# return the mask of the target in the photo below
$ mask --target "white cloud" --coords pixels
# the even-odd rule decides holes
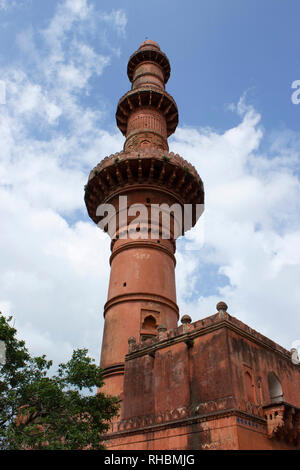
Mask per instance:
[[[111,13],[103,15],[103,19],[108,22],[112,24],[120,35],[124,35],[125,33],[127,22],[127,18],[125,13],[123,10],[117,9],[119,10],[113,10]]]

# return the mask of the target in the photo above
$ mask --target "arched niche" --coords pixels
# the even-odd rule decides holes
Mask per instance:
[[[152,332],[155,334],[156,334],[157,324],[156,325],[156,320],[153,315],[149,315],[145,317],[143,322],[142,327],[143,330],[147,330],[149,333]]]
[[[268,375],[268,384],[270,399],[273,403],[279,402],[283,400],[283,393],[280,381],[277,377],[274,372],[270,372]]]

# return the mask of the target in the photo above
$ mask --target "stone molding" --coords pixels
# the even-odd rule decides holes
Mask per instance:
[[[128,293],[116,296],[107,301],[104,307],[104,317],[109,309],[113,306],[123,302],[131,302],[135,301],[140,302],[150,301],[156,303],[164,304],[175,312],[179,319],[179,309],[176,303],[167,297],[156,294],[152,294],[147,292],[141,292],[137,293],[135,292],[133,293]]]
[[[114,364],[108,367],[103,368],[103,376],[104,378],[109,375],[117,375],[124,374],[124,363],[116,363],[118,364]]]

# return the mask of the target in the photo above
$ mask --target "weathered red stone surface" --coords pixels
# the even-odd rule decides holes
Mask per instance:
[[[149,229],[150,221],[145,219],[141,226],[141,238],[135,239],[122,237],[137,214],[127,216],[128,220],[124,222],[120,215],[132,205],[143,204],[150,208],[154,204],[179,204],[181,208],[187,203],[193,207],[204,202],[203,184],[195,168],[178,155],[169,152],[167,138],[176,128],[178,121],[178,113],[175,101],[164,89],[170,73],[170,65],[166,56],[160,49],[157,43],[147,40],[131,57],[128,64],[128,75],[132,83],[132,89],[121,98],[118,104],[116,116],[118,126],[126,137],[123,151],[105,158],[91,172],[86,189],[85,200],[90,217],[97,223],[102,219],[97,214],[98,204],[112,204],[115,208],[118,218],[115,232],[112,237],[111,271],[107,303],[104,308],[105,323],[102,346],[101,361],[105,377],[105,392],[122,397],[123,388],[124,362],[128,347],[128,336],[134,336],[139,341],[142,337],[156,335],[158,326],[162,324],[168,329],[176,328],[179,315],[176,299],[175,276],[175,261],[176,237],[174,233],[177,222],[173,216],[170,239],[164,238],[165,227],[163,220],[150,230],[156,230],[158,235],[156,239],[152,239]],[[127,196],[125,208],[120,207],[119,196]],[[195,210],[191,225],[196,223],[197,215]]]
[[[179,221],[174,219],[171,239],[165,239],[163,235],[166,228],[163,221],[153,227],[158,233],[157,240],[149,236],[149,220],[143,220],[140,225],[141,238],[133,239],[123,237],[135,215],[125,222],[119,217],[112,238],[111,271],[107,303],[104,307],[105,322],[101,358],[105,379],[104,392],[119,396],[121,407],[120,415],[107,436],[107,448],[114,449],[300,449],[300,367],[292,363],[290,353],[227,313],[227,305],[221,301],[217,306],[218,313],[193,323],[187,314],[182,317],[182,325],[178,327],[179,312],[176,300],[175,276],[174,272],[176,243],[175,226]],[[123,151],[105,158],[91,171],[86,189],[85,200],[90,217],[97,223],[102,219],[96,214],[99,204],[111,203],[119,216],[133,204],[180,204],[191,204],[193,208],[204,202],[203,184],[195,168],[181,157],[169,152],[167,137],[175,131],[178,121],[178,111],[175,101],[164,89],[170,74],[169,60],[154,41],[146,40],[130,58],[127,72],[133,88],[119,100],[116,114],[117,124],[126,139]],[[119,196],[127,195],[126,207],[120,207]],[[194,226],[199,215],[194,211],[190,226]]]

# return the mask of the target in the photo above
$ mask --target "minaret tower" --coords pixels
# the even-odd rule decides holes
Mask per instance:
[[[85,202],[90,216],[97,225],[106,215],[97,215],[99,206],[105,204],[112,204],[117,215],[115,228],[112,233],[108,230],[111,237],[111,271],[107,302],[104,307],[105,324],[102,343],[101,366],[104,370],[104,392],[122,397],[125,355],[128,351],[128,339],[133,336],[139,342],[157,334],[158,325],[163,325],[168,329],[176,328],[179,316],[176,300],[175,275],[175,252],[179,226],[187,226],[184,220],[184,205],[189,204],[193,211],[188,228],[195,224],[200,214],[196,208],[204,204],[204,193],[202,181],[194,167],[178,155],[169,152],[167,139],[176,129],[178,122],[178,111],[175,101],[164,89],[170,75],[170,62],[156,42],[147,39],[129,59],[127,72],[133,88],[119,100],[116,115],[117,125],[126,138],[123,151],[105,158],[91,171],[85,190]],[[150,216],[152,208],[163,204],[165,208],[178,204],[182,209],[182,219],[171,213],[171,232],[169,237],[162,214],[157,220]],[[147,208],[147,216],[138,206]]]

